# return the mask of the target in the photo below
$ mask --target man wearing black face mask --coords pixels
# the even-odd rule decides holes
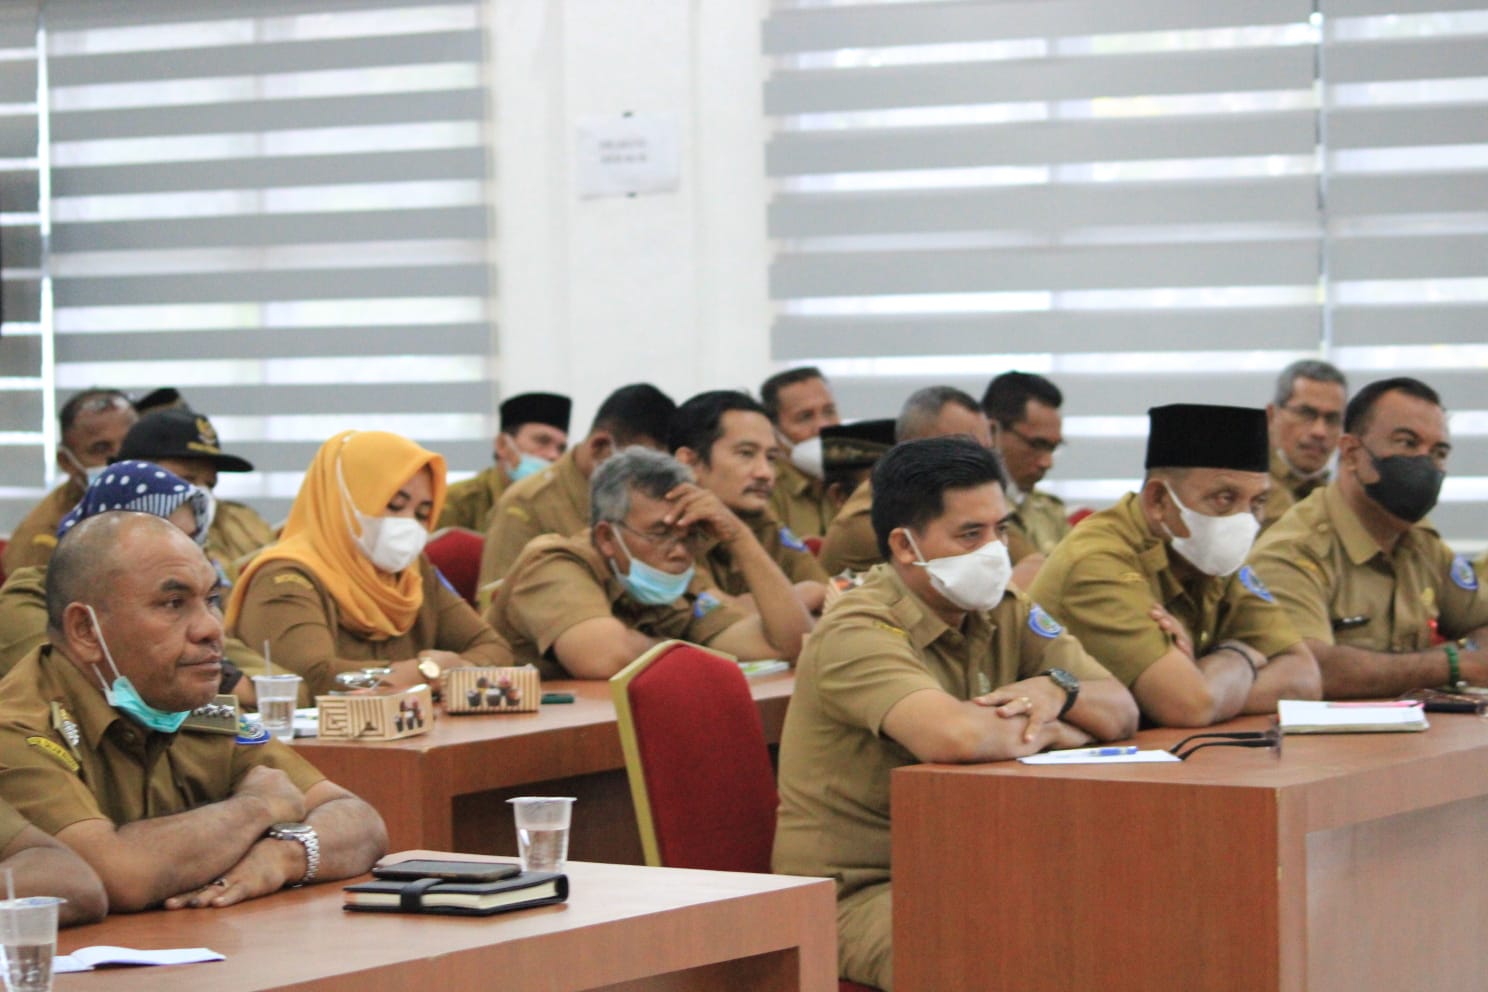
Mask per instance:
[[[1469,561],[1451,551],[1423,519],[1437,501],[1450,448],[1445,412],[1435,391],[1417,379],[1400,377],[1366,385],[1347,405],[1336,479],[1294,507],[1256,543],[1249,560],[1289,614],[1321,665],[1325,698],[1391,697],[1414,688],[1488,684],[1488,627],[1488,600]],[[1432,647],[1433,633],[1456,640]]]

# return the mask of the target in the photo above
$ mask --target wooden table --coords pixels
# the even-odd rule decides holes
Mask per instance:
[[[55,977],[57,992],[254,992],[277,989],[323,992],[400,992],[420,988],[560,992],[601,989],[629,992],[733,989],[828,992],[836,988],[835,906],[832,882],[818,879],[570,862],[571,893],[567,904],[480,918],[343,912],[341,884],[331,883],[283,892],[223,910],[160,911],[112,917],[100,924],[63,931],[59,936],[59,953],[99,944],[146,948],[206,946],[227,956],[224,962],[166,967],[120,968]],[[431,856],[428,852],[408,852],[390,857]]]
[[[569,856],[585,860],[638,864],[643,861],[608,682],[560,681],[544,683],[544,691],[572,692],[574,704],[548,704],[531,714],[440,715],[428,734],[391,742],[296,740],[294,747],[331,779],[369,801],[387,821],[391,849],[423,848],[515,855],[514,825],[507,797],[537,794],[577,796]],[[793,672],[749,679],[769,743],[777,743],[794,682]]]
[[[982,988],[1037,990],[1288,990],[1480,990],[1488,979],[1488,943],[1482,936],[1488,892],[1479,875],[1488,861],[1488,721],[1471,716],[1433,713],[1426,733],[1288,736],[1279,761],[1260,750],[1209,747],[1182,764],[917,766],[892,773],[896,988],[901,992]],[[1167,747],[1185,732],[1145,731],[1137,740],[1146,747]],[[1235,726],[1252,730],[1264,724],[1252,718]]]

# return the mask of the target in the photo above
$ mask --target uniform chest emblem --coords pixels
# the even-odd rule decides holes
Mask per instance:
[[[1064,628],[1040,606],[1035,603],[1030,611],[1029,620],[1029,626],[1033,633],[1045,638],[1053,638],[1063,633]]]
[[[1448,573],[1453,583],[1464,590],[1471,591],[1477,590],[1479,584],[1477,575],[1470,562],[1459,554],[1453,560]]]
[[[807,546],[791,530],[788,526],[782,525],[779,530],[779,537],[782,544],[786,548],[797,551],[807,551]]]
[[[712,592],[704,591],[697,596],[694,602],[692,611],[694,618],[702,618],[723,604]]]
[[[1242,586],[1257,597],[1268,603],[1274,603],[1274,596],[1250,566],[1246,565],[1241,568],[1237,577]]]
[[[261,745],[271,739],[271,735],[257,718],[243,715],[238,718],[238,727],[235,738],[235,743],[242,745]]]

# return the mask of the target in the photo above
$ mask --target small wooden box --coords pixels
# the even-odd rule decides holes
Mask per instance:
[[[466,714],[516,712],[535,712],[539,708],[541,693],[540,679],[537,670],[531,667],[454,667],[443,672],[442,689],[445,711],[451,714]]]
[[[391,694],[347,695],[324,695],[316,698],[319,714],[319,738],[324,739],[338,739],[380,741],[399,739],[425,733],[429,730],[435,716],[431,689],[427,684]]]

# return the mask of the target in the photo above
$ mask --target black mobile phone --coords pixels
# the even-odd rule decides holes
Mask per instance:
[[[518,875],[520,867],[512,864],[448,860],[416,859],[373,868],[372,873],[376,878],[392,880],[413,880],[425,878],[438,878],[443,880],[474,883],[494,881]]]

